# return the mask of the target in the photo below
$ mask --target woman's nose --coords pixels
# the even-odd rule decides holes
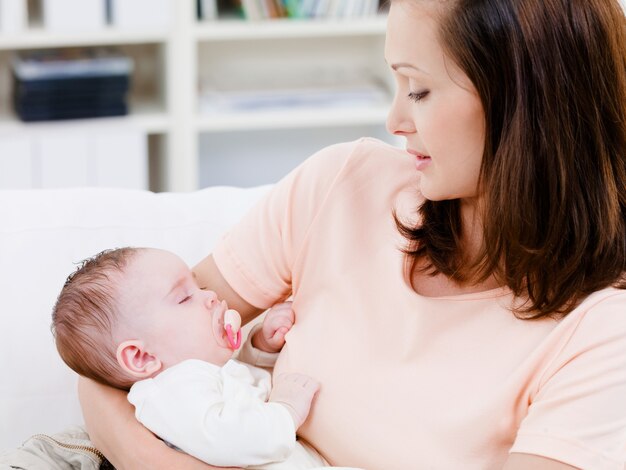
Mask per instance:
[[[416,132],[416,128],[408,109],[408,100],[403,100],[397,92],[388,115],[386,124],[387,130],[390,134],[401,136],[405,136]]]

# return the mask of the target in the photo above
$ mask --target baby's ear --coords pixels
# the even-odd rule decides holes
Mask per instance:
[[[158,357],[146,352],[143,342],[139,340],[128,340],[123,342],[118,346],[116,354],[117,360],[122,369],[129,374],[140,379],[150,378],[155,373],[162,369],[162,364]]]

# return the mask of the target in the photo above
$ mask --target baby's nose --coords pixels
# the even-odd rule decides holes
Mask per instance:
[[[218,301],[218,298],[216,293],[212,291],[204,291],[206,296],[205,301],[206,306],[210,308],[214,306]]]

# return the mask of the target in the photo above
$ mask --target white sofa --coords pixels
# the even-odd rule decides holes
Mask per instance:
[[[76,392],[77,377],[58,357],[50,330],[51,309],[67,275],[75,269],[76,263],[106,248],[126,246],[151,246],[173,250],[191,265],[208,254],[222,233],[240,218],[269,187],[247,188],[214,187],[191,193],[153,193],[142,191],[91,189],[13,191],[0,191],[0,373],[0,451],[18,446],[33,433],[57,433],[70,425],[83,423]]]

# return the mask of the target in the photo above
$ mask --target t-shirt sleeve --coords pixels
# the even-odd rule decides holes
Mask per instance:
[[[530,406],[528,414],[521,424],[516,440],[510,451],[545,456],[582,469],[598,469],[624,470],[626,462],[626,295],[623,291],[597,303],[582,318],[575,332],[544,374]]]
[[[213,256],[218,268],[230,286],[246,301],[259,308],[269,308],[274,304],[287,298],[291,293],[293,267],[318,212],[322,208],[347,161],[354,152],[360,141],[329,146],[316,153],[275,185],[265,197],[232,229],[221,239],[213,252]]]

